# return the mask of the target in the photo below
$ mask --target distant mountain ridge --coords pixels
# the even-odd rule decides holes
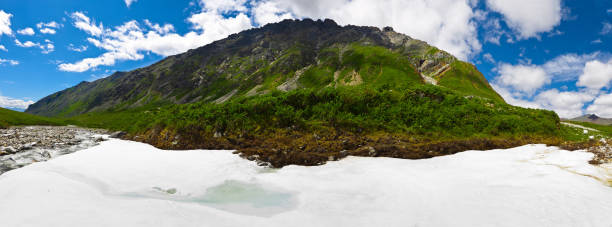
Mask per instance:
[[[570,119],[570,121],[587,122],[603,125],[612,125],[612,118],[602,118],[594,114],[587,114],[582,116]]]
[[[75,86],[48,96],[29,106],[26,112],[38,115],[68,117],[89,112],[126,109],[148,105],[178,104],[202,101],[220,103],[236,97],[264,94],[277,90],[284,91],[305,88],[316,88],[344,86],[367,86],[379,89],[400,89],[410,84],[429,83],[449,88],[466,96],[477,96],[503,102],[501,96],[495,92],[481,73],[471,64],[459,60],[448,53],[424,42],[396,32],[390,27],[383,28],[356,26],[340,26],[330,19],[316,21],[305,19],[301,20],[288,20],[244,31],[182,54],[168,57],[150,66],[127,72],[118,72],[108,77],[91,82],[83,82]]]

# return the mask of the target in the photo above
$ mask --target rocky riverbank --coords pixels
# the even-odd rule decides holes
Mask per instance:
[[[253,136],[245,135],[211,135],[199,133],[198,131],[178,133],[170,130],[152,130],[139,135],[125,135],[124,139],[147,143],[159,148],[173,150],[208,149],[217,150],[215,149],[234,150],[242,157],[271,167],[280,168],[289,165],[300,165],[311,166],[322,165],[329,161],[334,161],[350,156],[373,157],[388,157],[404,159],[425,159],[440,156],[449,155],[469,150],[481,150],[504,149],[530,144],[543,144],[560,147],[565,150],[588,150],[596,155],[594,163],[608,163],[611,153],[606,142],[598,140],[591,140],[583,142],[570,142],[555,138],[486,138],[443,140],[432,140],[425,138],[416,138],[410,135],[402,134],[358,134],[342,131],[322,131],[315,133],[306,133],[290,130],[280,130],[276,133]]]
[[[91,147],[106,139],[108,132],[105,130],[80,128],[69,126],[29,126],[25,127],[13,127],[6,129],[0,129],[0,174],[36,162],[46,161],[55,157]]]

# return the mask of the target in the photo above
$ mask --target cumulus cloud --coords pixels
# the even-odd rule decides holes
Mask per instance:
[[[503,17],[507,25],[517,33],[519,39],[525,39],[533,37],[537,37],[539,33],[548,32],[561,23],[562,15],[562,9],[561,0],[486,0],[487,6],[492,10],[501,14]]]
[[[494,80],[496,84],[512,88],[513,90],[527,95],[531,95],[538,89],[547,84],[551,83],[551,78],[542,67],[537,66],[533,65],[512,65],[504,63],[500,65],[498,71],[500,75]]]
[[[17,31],[18,34],[24,35],[28,35],[30,36],[35,34],[34,30],[32,28],[28,27]]]
[[[6,108],[23,109],[27,109],[28,106],[34,103],[33,101],[29,100],[24,100],[16,99],[0,95],[0,107]]]
[[[56,29],[61,27],[62,25],[54,21],[50,21],[52,22],[46,22],[48,23],[41,22],[37,23],[37,28],[39,28],[39,29],[44,27],[55,28],[56,28]]]
[[[556,89],[549,89],[551,90],[544,91],[538,94],[535,98],[535,103],[538,103],[542,108],[552,110],[556,112],[560,117],[568,118],[572,118],[580,116],[584,114],[583,110],[586,103],[592,101],[594,96],[586,93],[565,91],[567,92],[561,92]]]
[[[421,0],[382,0],[378,1],[362,0],[347,1],[343,0],[315,0],[311,1],[293,0],[266,0],[254,5],[254,21],[261,23],[275,22],[286,18],[290,15],[300,18],[308,17],[315,19],[331,18],[342,25],[352,24],[382,27],[391,26],[397,31],[425,41],[447,51],[461,59],[467,59],[481,50],[481,44],[477,37],[477,26],[473,18],[477,16],[473,9],[471,0],[439,0],[435,1]]]
[[[523,99],[515,97],[515,94],[507,87],[501,86],[497,84],[493,83],[491,85],[496,92],[501,95],[504,100],[509,104],[522,107],[529,108],[542,109],[543,107],[537,103],[533,102]]]
[[[101,35],[104,29],[102,22],[98,25],[83,13],[81,12],[75,12],[71,14],[71,16],[74,22],[74,26],[79,29],[93,36],[97,36]]]
[[[588,54],[584,54],[580,55],[571,53],[558,56],[541,65],[525,64],[512,65],[505,63],[499,64],[497,68],[498,76],[493,79],[493,88],[510,104],[524,107],[554,110],[559,116],[569,118],[579,116],[583,114],[585,105],[593,100],[600,93],[600,89],[609,85],[612,80],[612,72],[608,72],[610,66],[606,66],[602,59],[611,59],[610,55],[598,52]],[[560,91],[556,89],[546,89],[547,85],[553,82],[560,82],[575,81],[578,80],[577,86],[589,88],[578,91]]]
[[[604,87],[609,88],[610,86],[610,81],[612,81],[612,60],[606,63],[597,60],[587,62],[584,68],[583,72],[579,77],[578,82],[575,84],[578,86],[585,87],[589,89],[595,90],[599,90]]]
[[[134,20],[126,22],[122,25],[112,28],[105,28],[101,23],[97,24],[83,13],[77,12],[72,14],[74,26],[92,36],[87,39],[93,46],[107,51],[98,57],[83,59],[74,63],[63,63],[58,66],[61,71],[83,72],[99,66],[111,66],[122,60],[141,60],[147,52],[163,56],[178,54],[194,48],[199,47],[243,30],[252,27],[250,20],[246,14],[240,11],[246,9],[246,7],[234,4],[228,4],[228,1],[206,1],[201,12],[191,16],[186,20],[191,23],[194,30],[182,35],[173,32],[174,28],[171,24],[160,25],[144,19],[144,25]],[[228,12],[238,12],[234,17],[224,17],[222,14]]]
[[[55,34],[56,32],[56,30],[49,28],[43,28],[39,30],[41,33],[46,34]]]
[[[37,42],[36,43],[31,41],[22,42],[17,39],[15,39],[15,44],[20,47],[27,48],[36,47],[41,49],[41,53],[46,54],[53,52],[55,47],[52,41],[46,39],[42,44]]]
[[[20,47],[28,48],[31,47],[37,46],[41,45],[39,43],[35,43],[30,41],[23,42],[23,43],[17,39],[15,39],[15,44]]]
[[[127,7],[130,7],[131,4],[137,1],[138,0],[124,0],[125,3]]]
[[[61,27],[62,27],[62,25],[54,21],[53,21],[45,23],[46,22],[40,22],[36,24],[36,26],[42,34],[55,34],[57,29]]]
[[[147,19],[144,20],[144,21],[147,26],[158,33],[162,34],[166,34],[174,31],[174,26],[171,24],[165,24],[162,26],[158,25],[160,24],[155,24],[151,22]]]
[[[84,45],[78,46],[78,47],[73,44],[69,44],[68,49],[69,50],[77,52],[83,52],[87,50],[88,48],[88,46]]]
[[[566,54],[558,56],[542,65],[545,71],[553,76],[553,81],[565,81],[576,80],[581,73],[582,73],[587,62],[599,59],[604,59],[609,58],[609,54],[605,54],[598,52],[593,53],[580,55],[573,53]]]
[[[19,62],[15,60],[5,59],[0,58],[0,65],[4,65],[6,64],[11,65],[15,66],[13,65],[18,65],[19,63]]]
[[[599,116],[608,118],[612,118],[612,94],[605,94],[596,98],[592,104],[588,107],[587,108],[587,112],[589,113],[593,113]]]
[[[0,36],[4,34],[8,35],[12,35],[11,23],[10,18],[14,15],[4,12],[6,11],[0,10]]]
[[[291,13],[285,12],[280,8],[276,2],[258,2],[253,8],[254,19],[256,23],[260,25],[264,25],[270,23],[278,22],[286,19],[290,19],[295,18]]]
[[[522,97],[517,97],[509,88],[497,85],[498,84],[492,84],[492,86],[504,99],[508,103],[512,105],[528,108],[554,110],[560,117],[567,118],[572,118],[580,116],[584,114],[584,108],[585,104],[593,100],[594,96],[588,93],[574,92],[569,91],[561,92],[556,89],[545,90],[534,96],[529,99]]]
[[[0,50],[4,51],[8,51],[5,46],[1,45],[0,46]]]

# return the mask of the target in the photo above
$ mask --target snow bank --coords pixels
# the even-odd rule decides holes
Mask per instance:
[[[604,169],[586,164],[592,157],[591,153],[565,151],[541,145],[531,145],[507,150],[473,151],[425,160],[407,160],[384,158],[366,158],[350,157],[343,160],[316,167],[290,166],[277,170],[260,167],[227,151],[162,151],[145,144],[111,139],[98,146],[8,172],[0,176],[0,225],[5,226],[611,226],[612,219],[612,187],[606,185],[611,174]]]

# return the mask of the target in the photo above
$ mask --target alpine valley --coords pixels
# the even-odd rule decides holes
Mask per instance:
[[[145,142],[164,149],[234,149],[244,157],[272,167],[280,167],[292,164],[316,165],[350,156],[379,156],[418,159],[450,154],[466,150],[506,148],[533,143],[556,145],[569,149],[591,147],[600,142],[588,138],[594,136],[560,123],[559,117],[552,111],[520,108],[505,103],[476,67],[424,42],[396,32],[390,27],[339,26],[333,20],[288,20],[244,31],[182,54],[168,57],[150,66],[127,72],[118,72],[106,78],[80,84],[48,96],[29,106],[25,112],[68,124],[119,131],[122,138]],[[604,130],[596,136],[606,136]]]

